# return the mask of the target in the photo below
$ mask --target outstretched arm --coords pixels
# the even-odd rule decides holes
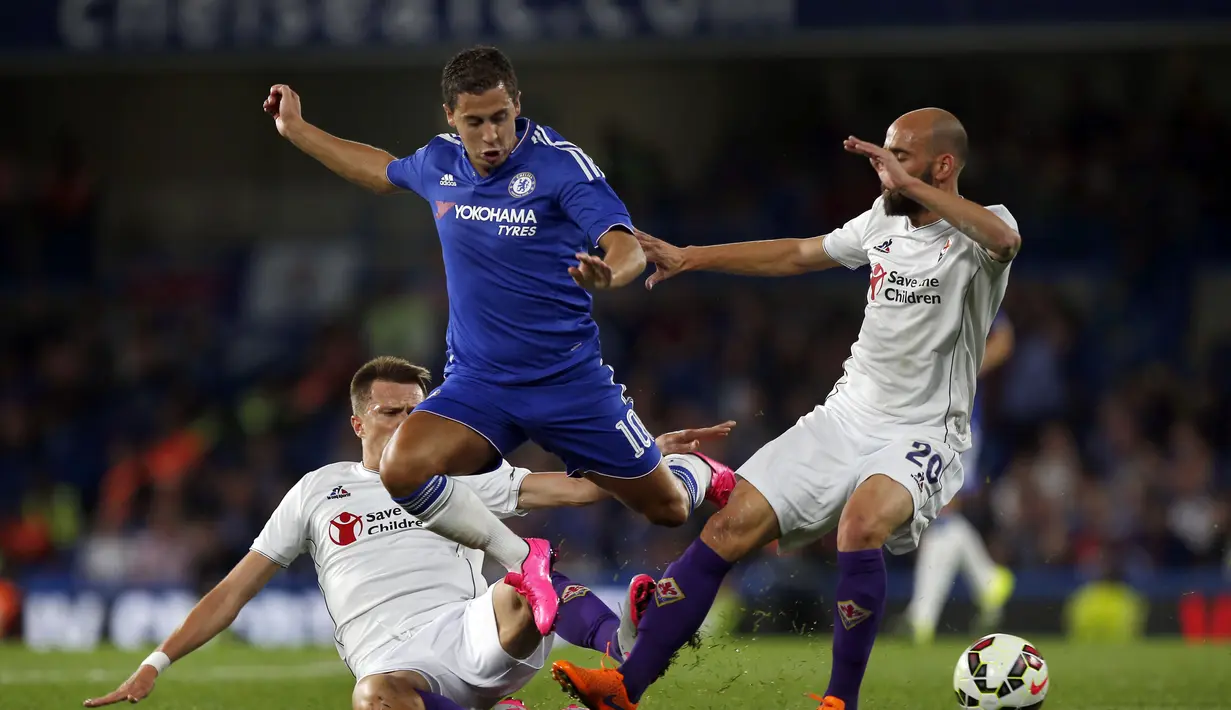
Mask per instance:
[[[620,227],[614,227],[600,238],[599,243],[604,252],[604,260],[612,270],[611,288],[617,288],[625,286],[644,272],[647,263],[646,256],[633,234]]]
[[[231,625],[244,605],[282,568],[270,559],[256,552],[250,551],[223,580],[201,599],[181,624],[157,649],[171,662],[180,659],[209,641]],[[85,701],[85,707],[99,707],[119,702],[136,702],[147,696],[152,690],[160,670],[154,666],[144,663],[126,681],[110,694]]]
[[[390,182],[387,174],[388,166],[397,159],[386,151],[364,144],[345,140],[332,135],[303,120],[299,96],[286,85],[276,85],[270,88],[270,94],[264,105],[265,111],[274,117],[279,133],[302,151],[320,162],[336,174],[353,183],[379,194],[397,193],[398,188]]]
[[[823,246],[825,236],[768,240],[699,247],[676,247],[639,230],[635,234],[648,260],[656,265],[656,270],[646,281],[647,288],[651,288],[658,283],[686,271],[709,271],[740,275],[778,277],[795,275],[828,269],[838,265]]]
[[[536,509],[588,505],[609,497],[608,493],[595,484],[584,478],[571,478],[563,473],[534,473],[526,477],[522,482],[518,498],[518,508],[523,511]],[[698,429],[689,429],[666,433],[655,438],[662,455],[687,453],[697,450],[703,441],[718,439],[727,436],[735,425],[735,421],[728,421],[719,425]]]

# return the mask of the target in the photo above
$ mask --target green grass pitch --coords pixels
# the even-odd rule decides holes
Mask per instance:
[[[1101,710],[1162,709],[1195,710],[1231,707],[1231,645],[1189,645],[1177,640],[1152,640],[1129,645],[1105,646],[1074,645],[1057,639],[1035,638],[1053,674],[1047,702],[1048,709]],[[304,710],[349,708],[353,680],[332,649],[263,651],[221,642],[201,650],[170,669],[142,706],[155,710]],[[812,710],[816,705],[806,693],[823,691],[829,670],[829,637],[724,637],[707,642],[699,652],[685,651],[670,674],[649,691],[641,707],[646,710],[736,708]],[[81,653],[35,653],[10,645],[0,648],[0,708],[7,710],[42,710],[79,707],[83,698],[111,691],[147,653],[110,650]],[[950,686],[953,667],[967,639],[945,639],[928,649],[917,649],[896,640],[883,640],[876,648],[862,693],[861,710],[950,710],[957,706]],[[543,672],[519,696],[534,710],[559,710],[570,701]],[[597,664],[598,656],[586,650],[566,649],[565,656]]]

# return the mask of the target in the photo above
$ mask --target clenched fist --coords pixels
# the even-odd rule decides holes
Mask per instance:
[[[300,97],[287,85],[278,84],[271,87],[268,98],[264,102],[263,109],[274,118],[276,127],[280,135],[288,137],[289,126],[302,119]]]

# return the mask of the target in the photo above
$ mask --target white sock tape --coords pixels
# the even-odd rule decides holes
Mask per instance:
[[[160,651],[155,651],[144,660],[141,665],[148,665],[154,667],[160,676],[172,663],[168,655]]]

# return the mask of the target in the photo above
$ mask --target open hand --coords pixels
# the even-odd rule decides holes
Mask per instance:
[[[698,450],[702,443],[727,437],[736,425],[735,421],[729,420],[724,423],[708,427],[696,429],[688,429],[665,433],[656,437],[656,442],[660,451],[663,455],[688,453]]]
[[[577,284],[588,290],[602,290],[610,287],[613,279],[613,272],[610,266],[600,257],[585,253],[577,253],[578,265],[569,268],[569,274]]]
[[[147,697],[153,690],[158,673],[157,669],[152,666],[143,664],[123,683],[115,690],[109,694],[84,701],[83,706],[89,708],[101,707],[121,702],[136,703]]]
[[[645,283],[647,289],[651,289],[657,284],[680,273],[684,270],[684,254],[683,249],[670,244],[640,230],[635,230],[634,234],[640,244],[648,262],[655,265],[655,270],[647,279]]]
[[[880,146],[864,141],[853,136],[849,136],[844,142],[844,149],[849,152],[867,157],[872,165],[885,188],[891,192],[897,192],[916,182],[917,178],[910,176],[894,154]]]
[[[280,135],[286,138],[288,127],[291,123],[302,120],[300,97],[288,85],[279,84],[271,87],[269,95],[263,105],[263,110],[274,118],[276,127]]]

